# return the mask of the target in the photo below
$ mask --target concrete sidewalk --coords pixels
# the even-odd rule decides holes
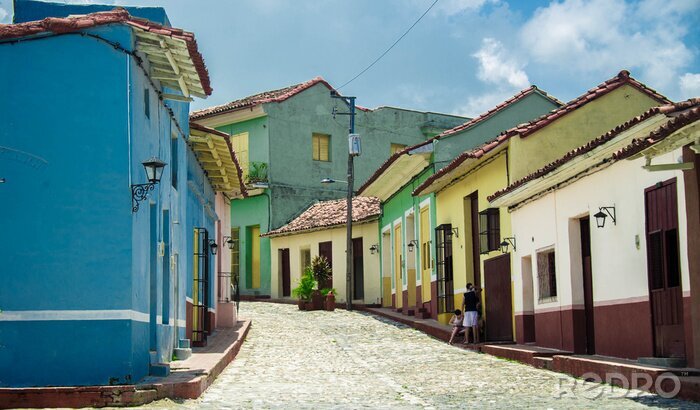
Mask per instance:
[[[213,382],[216,378],[236,356],[246,337],[251,325],[252,320],[240,320],[235,328],[221,329],[210,336],[206,347],[194,348],[192,356],[186,360],[171,362],[171,374],[164,378],[149,377],[134,385],[15,388],[0,388],[0,408],[87,407],[122,406],[134,406],[165,398],[178,399],[191,399],[199,397]]]

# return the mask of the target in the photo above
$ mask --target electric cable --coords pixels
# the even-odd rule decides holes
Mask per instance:
[[[408,34],[422,19],[435,5],[439,0],[435,0],[426,10],[406,31],[385,51],[368,66],[364,69],[358,74],[350,80],[345,83],[339,87],[336,88],[337,91],[341,89],[352,82],[366,72],[380,60]]]

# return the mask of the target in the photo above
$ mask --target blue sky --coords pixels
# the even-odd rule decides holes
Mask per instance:
[[[700,0],[603,0],[521,1],[489,0],[439,0],[433,9],[398,45],[368,72],[342,89],[343,94],[356,96],[358,105],[369,107],[385,105],[473,116],[479,114],[531,84],[535,84],[561,100],[572,99],[623,69],[629,69],[633,76],[675,100],[700,96]],[[224,103],[253,93],[285,86],[321,76],[335,86],[340,86],[358,73],[384,51],[432,4],[433,0],[217,0],[109,0],[101,3],[160,6],[165,8],[173,25],[194,32],[212,78],[214,94],[206,100],[195,100],[193,109]],[[9,24],[12,12],[12,0],[0,0],[0,22]],[[91,1],[71,0],[77,4]]]

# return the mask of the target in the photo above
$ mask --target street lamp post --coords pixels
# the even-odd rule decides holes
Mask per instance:
[[[360,155],[359,148],[359,138],[355,134],[355,97],[347,97],[339,95],[334,89],[330,93],[332,98],[337,98],[343,100],[348,106],[351,112],[347,113],[337,113],[334,108],[333,115],[350,115],[348,164],[347,175],[347,181],[348,185],[347,196],[346,245],[346,309],[352,311],[353,281],[353,265],[352,232],[352,204],[354,173],[354,156]]]

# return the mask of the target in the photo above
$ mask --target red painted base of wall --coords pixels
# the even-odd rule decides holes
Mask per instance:
[[[438,316],[437,297],[437,282],[432,282],[430,283],[431,289],[431,293],[430,310],[431,318],[436,319],[436,321]]]
[[[595,319],[595,336],[596,354],[609,356],[626,358],[635,360],[641,357],[649,357],[654,355],[650,303],[646,301],[634,303],[620,304],[605,306],[597,306],[594,311]]]
[[[186,330],[185,337],[190,340],[192,340],[192,334],[193,312],[193,304],[187,300],[186,305]]]
[[[515,320],[516,342],[519,344],[531,343],[535,342],[535,317],[534,313],[527,313],[529,314],[515,315]]]
[[[693,331],[692,308],[691,297],[683,297],[684,332],[685,334],[685,343],[686,359],[689,366],[693,366],[695,359],[700,352],[695,353],[693,346]]]
[[[409,313],[408,312],[411,308],[408,304],[408,290],[403,290],[402,293],[402,312],[405,316]]]

